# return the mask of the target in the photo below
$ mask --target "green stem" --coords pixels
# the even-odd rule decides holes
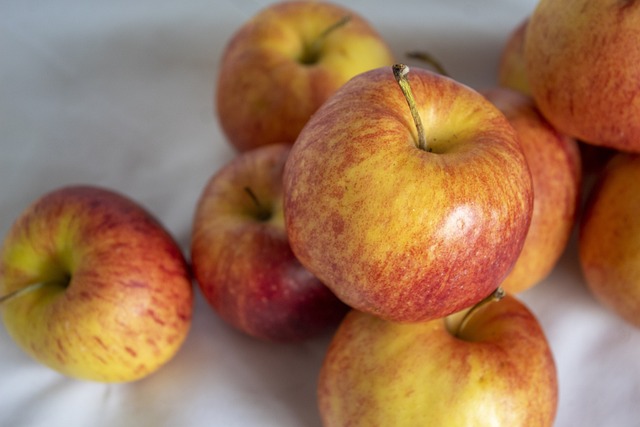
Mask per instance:
[[[440,62],[436,60],[433,56],[425,52],[413,51],[406,54],[408,58],[415,59],[422,61],[429,65],[438,73],[444,76],[448,77],[450,76]]]
[[[304,64],[313,64],[317,62],[323,45],[326,39],[331,33],[347,24],[351,19],[351,15],[346,15],[328,27],[316,38],[313,41],[306,49],[300,61]]]
[[[45,284],[42,282],[37,282],[11,292],[5,295],[0,296],[0,304],[2,304],[25,293],[27,293],[38,289]]]
[[[497,289],[478,303],[469,309],[464,315],[458,326],[454,335],[459,336],[461,331],[462,331],[468,322],[472,314],[480,308],[492,302],[500,301],[506,294],[503,288],[499,287]]]
[[[270,219],[272,215],[270,209],[262,205],[257,197],[251,188],[247,186],[248,187],[244,187],[245,192],[247,193],[255,205],[257,214],[256,213],[257,218],[261,221],[266,221]]]

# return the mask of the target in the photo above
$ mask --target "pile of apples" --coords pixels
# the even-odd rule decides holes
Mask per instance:
[[[324,426],[373,426],[459,425],[552,426],[557,411],[558,379],[553,356],[541,325],[517,294],[538,284],[550,273],[566,248],[574,227],[579,226],[579,253],[586,284],[603,304],[640,328],[640,194],[631,184],[640,178],[640,49],[640,2],[541,1],[531,15],[514,30],[505,46],[496,88],[478,91],[440,73],[402,64],[374,28],[355,12],[331,3],[316,1],[281,2],[267,7],[237,30],[222,57],[215,98],[219,123],[238,155],[209,179],[195,208],[189,261],[163,226],[139,204],[111,190],[88,186],[63,188],[43,196],[26,209],[5,238],[0,257],[0,308],[8,332],[26,354],[70,377],[107,382],[134,381],[157,370],[176,353],[187,335],[193,311],[192,278],[217,314],[235,328],[255,338],[275,342],[300,341],[328,331],[334,334],[319,375],[318,404]]]

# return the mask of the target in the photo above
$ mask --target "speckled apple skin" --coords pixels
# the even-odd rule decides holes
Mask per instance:
[[[232,36],[221,58],[215,96],[217,116],[228,141],[239,151],[245,151],[259,146],[277,143],[293,143],[303,126],[324,101],[349,79],[363,71],[394,63],[393,54],[378,32],[360,15],[349,9],[329,2],[296,1],[276,3],[267,7],[249,20]],[[326,37],[318,59],[314,64],[300,63],[306,47],[328,28],[346,16],[350,17],[349,22]]]
[[[194,275],[206,299],[222,319],[248,335],[268,341],[287,342],[304,340],[335,328],[349,309],[323,283],[299,263],[290,247],[283,216],[282,172],[291,147],[287,144],[271,144],[240,154],[215,174],[205,186],[196,210],[192,235],[191,253]],[[271,213],[269,219],[260,219],[261,208]],[[253,192],[260,206],[247,194],[247,187]]]
[[[501,110],[516,130],[532,176],[534,198],[532,219],[522,251],[514,267],[501,285],[508,292],[519,293],[536,285],[548,276],[564,252],[577,221],[581,198],[582,172],[580,151],[576,140],[556,130],[540,113],[531,97],[510,89],[502,88],[495,88],[482,93]]]
[[[514,297],[507,295],[504,299],[486,305],[474,312],[456,337],[450,333],[443,319],[407,324],[389,322],[355,310],[348,314],[331,342],[320,372],[318,390],[319,411],[325,427],[400,427],[433,426],[462,427],[507,426],[552,427],[556,415],[558,398],[558,377],[552,353],[543,331],[534,315]]]
[[[631,324],[640,327],[640,194],[637,187],[640,182],[640,155],[619,153],[612,158],[603,171],[590,194],[580,226],[579,241],[580,262],[586,283],[597,299],[604,305]]]
[[[638,85],[640,77],[640,1],[603,0],[599,1],[579,0],[556,1],[552,0],[541,0],[531,14],[525,38],[524,54],[527,73],[531,93],[541,111],[554,126],[564,133],[591,144],[613,148],[623,151],[640,152],[640,89]]]
[[[173,357],[186,337],[191,323],[192,307],[192,286],[187,264],[177,244],[160,223],[136,202],[110,190],[91,186],[71,186],[55,190],[43,196],[26,209],[13,225],[5,239],[0,256],[0,294],[4,295],[39,281],[45,285],[5,301],[0,307],[4,323],[10,335],[22,349],[36,360],[70,377],[101,382],[121,382],[137,380],[153,372]]]
[[[393,77],[391,67],[383,67],[360,75],[341,88],[311,119],[292,148],[284,173],[285,219],[292,248],[299,260],[351,307],[394,321],[420,321],[441,317],[472,305],[489,294],[500,284],[515,262],[522,247],[532,214],[532,184],[529,170],[514,130],[502,113],[479,93],[451,79],[421,69],[411,69],[409,77],[432,153],[416,148],[416,129],[406,101]]]

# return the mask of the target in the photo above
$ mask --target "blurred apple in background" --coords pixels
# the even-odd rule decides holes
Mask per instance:
[[[283,214],[282,171],[290,150],[290,145],[274,144],[242,153],[214,175],[204,189],[197,207],[193,228],[191,252],[193,271],[203,293],[211,305],[224,320],[249,335],[272,341],[290,341],[308,338],[336,326],[347,311],[347,307],[325,286],[299,263],[290,248],[285,228]]]
[[[175,354],[185,339],[191,323],[192,305],[192,285],[186,262],[178,246],[162,225],[137,203],[113,191],[91,186],[71,186],[52,191],[36,201],[16,221],[5,238],[0,257],[0,294],[3,298],[0,308],[8,333],[24,351],[38,361],[64,374],[75,378],[105,382],[121,382],[139,379],[156,370]]]
[[[531,98],[513,89],[495,88],[482,93],[503,112],[517,133],[532,176],[534,197],[532,218],[523,249],[513,269],[501,285],[508,292],[514,293],[523,291],[535,285],[548,276],[564,251],[567,245],[577,219],[581,193],[581,161],[578,143],[572,138],[560,133],[540,114]]]
[[[506,295],[502,300],[480,305],[462,316],[408,324],[392,323],[355,310],[348,314],[331,342],[320,372],[318,390],[319,411],[325,427],[390,426],[400,427],[429,426],[505,426],[552,427],[557,409],[558,383],[555,362],[543,330],[534,315],[514,297]]]
[[[515,262],[522,247],[532,214],[532,185],[529,170],[514,130],[502,113],[479,93],[451,79],[417,68],[408,75],[417,107],[412,109],[395,79],[392,67],[384,67],[358,75],[345,85],[319,109],[300,134],[286,163],[284,176],[286,225],[293,251],[304,265],[351,307],[394,321],[416,321],[437,318],[473,305],[496,289]],[[424,132],[420,132],[411,110],[420,118]]]
[[[528,17],[514,28],[510,34],[503,48],[499,63],[498,72],[498,84],[503,87],[507,87],[528,95],[530,94],[530,89],[526,74],[526,66],[524,56],[524,39],[528,22]]]
[[[525,40],[525,63],[532,96],[542,113],[560,131],[588,143],[623,150],[640,152],[640,93],[638,86],[640,75],[640,2],[605,0],[604,1],[574,0],[567,1],[540,0],[530,17]]]
[[[637,188],[640,181],[640,155],[634,155],[619,153],[612,158],[598,179],[589,197],[581,223],[579,238],[579,250],[581,265],[587,285],[599,301],[631,324],[640,327],[640,193]]]
[[[223,55],[217,83],[216,104],[220,124],[231,144],[240,151],[274,143],[293,143],[302,128],[309,118],[326,99],[350,78],[364,71],[393,63],[393,56],[387,44],[370,24],[352,10],[331,3],[319,1],[278,2],[267,7],[242,26],[231,38]]]

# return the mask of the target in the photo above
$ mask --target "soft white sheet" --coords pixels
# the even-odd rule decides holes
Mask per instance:
[[[263,0],[112,1],[107,2],[0,0],[0,234],[4,235],[18,214],[35,198],[52,189],[71,183],[87,183],[110,187],[131,196],[151,210],[187,249],[193,211],[202,187],[211,174],[235,154],[222,135],[213,114],[212,92],[222,50],[233,31],[267,2]],[[34,426],[136,426],[194,427],[205,426],[320,426],[315,399],[315,378],[330,336],[295,345],[268,344],[243,336],[222,323],[198,295],[192,330],[183,348],[169,364],[146,379],[131,384],[107,385],[70,380],[32,361],[15,346],[4,330],[0,327],[0,427]],[[521,295],[545,327],[558,365],[560,398],[557,426],[603,426],[630,427],[640,425],[640,330],[630,327],[595,302],[581,281],[574,242],[548,281]],[[535,0],[453,0],[373,2],[358,0],[343,3],[370,19],[400,56],[407,50],[428,50],[437,56],[455,78],[479,90],[494,85],[499,54],[510,30],[532,11]]]

